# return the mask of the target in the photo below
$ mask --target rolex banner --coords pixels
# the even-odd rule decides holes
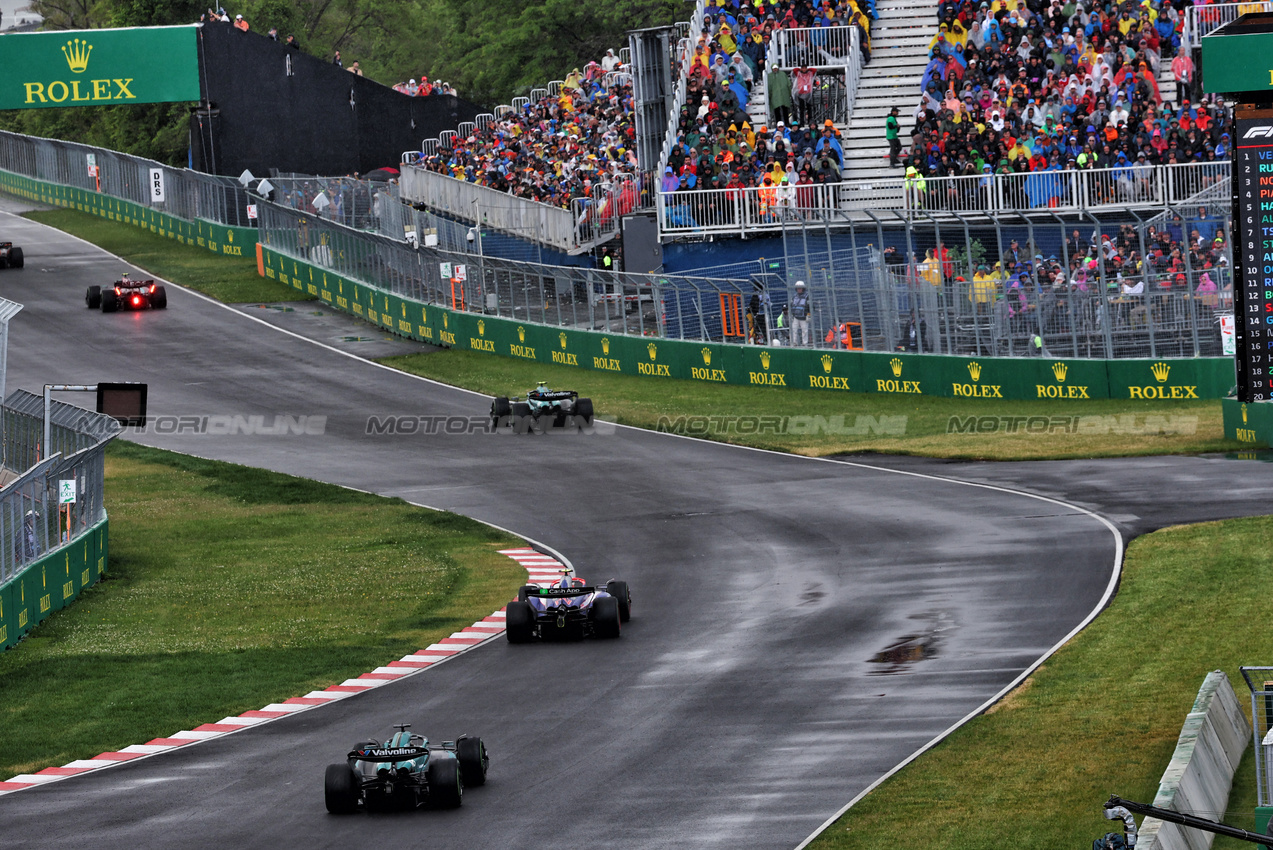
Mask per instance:
[[[87,30],[8,34],[0,38],[0,109],[42,108],[192,101],[201,99],[196,44],[197,26],[183,26]]]

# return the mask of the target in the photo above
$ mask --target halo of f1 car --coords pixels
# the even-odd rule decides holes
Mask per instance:
[[[325,809],[334,814],[349,814],[358,811],[383,811],[415,808],[424,805],[436,808],[455,808],[461,805],[464,788],[484,785],[489,765],[489,754],[480,738],[465,736],[433,746],[423,736],[409,733],[410,724],[395,724],[398,731],[383,743],[372,740],[356,744],[346,757],[346,762],[328,765],[324,780]]]
[[[630,620],[631,597],[627,582],[610,579],[604,586],[590,586],[567,569],[560,580],[547,587],[527,584],[519,589],[517,601],[508,603],[505,614],[506,635],[509,643],[527,643],[537,640],[594,638],[611,639],[620,637],[621,624]]]
[[[497,430],[503,427],[511,427],[514,433],[523,434],[530,432],[541,434],[554,430],[573,428],[581,431],[590,426],[593,420],[593,408],[591,398],[580,398],[576,391],[555,391],[548,388],[545,382],[541,381],[536,388],[528,392],[524,398],[497,397],[493,399],[490,413],[493,429]]]
[[[152,280],[133,280],[126,271],[111,287],[89,286],[86,295],[85,300],[89,309],[100,309],[104,314],[121,310],[165,309],[167,305],[166,288]]]
[[[0,242],[0,268],[22,268],[24,264],[23,248],[13,246],[12,242]]]

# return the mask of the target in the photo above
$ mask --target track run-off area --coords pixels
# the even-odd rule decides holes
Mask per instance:
[[[194,433],[194,428],[125,433],[140,443],[335,483],[459,513],[499,526],[563,555],[589,581],[623,578],[633,588],[633,614],[620,640],[522,646],[492,640],[448,662],[361,694],[179,749],[0,797],[0,822],[27,847],[199,847],[351,846],[371,840],[408,846],[795,847],[864,790],[1008,689],[1100,611],[1116,587],[1124,535],[1171,521],[1262,513],[1267,466],[1190,458],[1024,465],[841,462],[783,455],[622,427],[599,427],[593,434],[368,433],[371,417],[483,417],[488,398],[403,374],[340,350],[325,322],[294,317],[289,330],[171,285],[167,311],[106,314],[84,308],[84,290],[118,278],[123,262],[72,236],[2,213],[0,232],[26,250],[26,269],[0,274],[0,294],[25,306],[10,327],[8,387],[40,392],[43,383],[147,382],[151,415],[180,420],[305,417],[308,433]],[[322,806],[322,770],[357,742],[402,722],[436,739],[480,734],[493,754],[489,781],[455,810],[334,818]],[[1236,480],[1229,499],[1199,505],[1198,492]]]

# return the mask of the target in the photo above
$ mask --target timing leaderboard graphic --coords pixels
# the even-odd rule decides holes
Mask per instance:
[[[1240,291],[1235,293],[1235,334],[1239,399],[1244,402],[1273,400],[1273,386],[1270,382],[1270,357],[1273,353],[1273,109],[1240,108],[1236,117],[1237,155],[1234,175],[1235,211],[1239,224],[1239,240],[1236,261]]]

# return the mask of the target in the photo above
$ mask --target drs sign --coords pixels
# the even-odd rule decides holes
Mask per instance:
[[[152,203],[161,203],[165,201],[164,177],[163,169],[158,168],[152,168],[149,170],[150,178],[150,199]]]
[[[0,110],[168,102],[197,101],[200,97],[196,41],[197,26],[186,26],[109,29],[5,34],[0,43]]]

